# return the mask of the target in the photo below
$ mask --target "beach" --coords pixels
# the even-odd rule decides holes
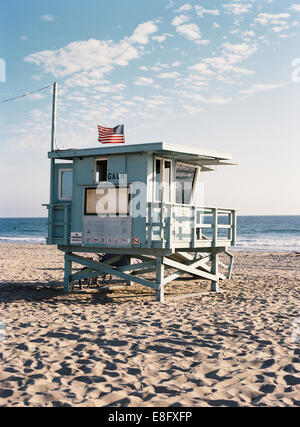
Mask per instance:
[[[0,406],[139,406],[163,407],[168,406],[196,407],[203,406],[300,406],[300,304],[299,299],[300,277],[300,255],[292,252],[248,252],[236,251],[232,279],[219,282],[223,293],[172,301],[171,294],[206,290],[210,283],[186,276],[168,285],[165,294],[171,298],[167,304],[156,303],[152,290],[135,284],[129,287],[123,282],[112,281],[108,286],[79,290],[69,295],[63,294],[63,255],[55,246],[18,244],[0,244],[0,318],[2,329],[0,337]]]

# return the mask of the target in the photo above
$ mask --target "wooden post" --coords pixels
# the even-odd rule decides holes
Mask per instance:
[[[196,206],[192,206],[192,214],[193,222],[191,230],[192,228],[192,248],[195,248],[196,242],[196,210]]]
[[[160,302],[164,302],[164,266],[163,262],[164,258],[160,256],[157,256],[156,259],[156,282],[159,286],[159,290],[158,288],[155,292],[156,300]]]
[[[218,273],[218,253],[214,251],[213,250],[211,257],[211,273],[215,275],[219,274]],[[211,285],[211,291],[219,292],[219,281],[218,279],[216,280],[212,280]]]
[[[64,205],[64,244],[68,244],[68,221],[69,217],[68,213],[69,205],[65,204],[67,205]]]
[[[217,208],[213,208],[212,211],[213,217],[212,226],[213,230],[212,231],[213,235],[212,240],[212,246],[215,247],[217,246],[218,232],[218,215]]]
[[[234,210],[232,210],[232,238],[231,245],[234,246],[236,245],[236,211]]]
[[[167,232],[167,242],[166,247],[169,248],[171,247],[171,243],[173,238],[172,227],[173,226],[172,222],[173,212],[172,205],[171,202],[168,206],[168,212],[167,227],[168,225]]]
[[[148,203],[147,210],[147,216],[146,221],[148,225],[147,232],[147,247],[151,248],[152,244],[152,205],[149,201]]]
[[[213,214],[213,221],[212,225],[213,229],[212,252],[211,259],[211,273],[215,275],[219,274],[218,273],[218,253],[213,249],[215,249],[217,245],[218,233],[218,213],[217,208],[213,208],[212,212]],[[219,290],[219,283],[218,279],[216,280],[211,282],[211,291],[215,291],[218,292]]]
[[[161,194],[161,198],[159,206],[160,206],[160,236],[162,243],[162,247],[165,247],[164,232],[164,187],[162,187]]]
[[[228,240],[232,241],[232,210],[231,212],[227,214],[228,220],[228,224],[231,226],[228,229]]]
[[[64,276],[64,292],[67,293],[71,292],[72,290],[72,285],[70,279],[70,278],[72,274],[72,262],[69,256],[69,252],[65,252],[65,257]]]
[[[126,281],[127,286],[130,286],[134,283],[132,281]],[[133,258],[129,257],[129,265],[133,264],[132,263],[132,259]]]

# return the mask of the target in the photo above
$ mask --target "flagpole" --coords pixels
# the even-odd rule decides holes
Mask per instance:
[[[52,111],[52,118],[51,139],[51,152],[55,151],[54,150],[55,143],[56,137],[56,122],[57,100],[57,90],[58,86],[57,82],[54,82],[53,86],[53,90]],[[54,179],[55,159],[51,157],[50,166],[50,205],[54,204],[53,203],[54,199]],[[50,221],[52,220],[52,216],[50,213]],[[52,210],[52,206],[50,207]]]
[[[57,101],[57,93],[58,83],[56,82],[54,82],[53,87],[53,95],[52,114],[52,123],[51,142],[51,152],[54,151],[54,148],[56,136],[56,119]]]

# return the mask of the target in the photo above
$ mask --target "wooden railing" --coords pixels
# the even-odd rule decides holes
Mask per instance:
[[[151,246],[151,242],[159,241],[163,242],[164,247],[169,248],[178,243],[187,243],[191,248],[199,245],[200,241],[207,240],[211,240],[211,246],[216,246],[221,242],[226,240],[230,246],[234,246],[236,239],[236,213],[234,209],[208,207],[204,207],[193,205],[188,205],[173,203],[151,202],[148,206],[147,231],[147,238],[148,246]]]

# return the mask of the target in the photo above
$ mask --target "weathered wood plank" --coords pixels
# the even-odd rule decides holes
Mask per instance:
[[[174,268],[178,270],[186,272],[190,274],[204,278],[210,280],[218,280],[216,274],[212,274],[204,271],[201,271],[196,268],[195,269],[196,263],[193,265],[187,265],[171,260],[168,258],[164,258],[164,264]],[[199,263],[201,262],[199,259]]]
[[[103,263],[99,263],[77,255],[71,254],[69,256],[70,260],[86,266],[95,270],[95,273],[101,274],[102,273],[111,274],[115,276],[126,280],[127,281],[131,281],[150,287],[154,289],[158,289],[159,285],[156,283],[146,279],[142,278],[120,271],[116,268],[111,267]]]

